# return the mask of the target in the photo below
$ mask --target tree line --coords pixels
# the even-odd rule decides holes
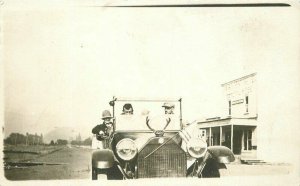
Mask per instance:
[[[51,139],[50,143],[44,143],[43,136],[43,134],[37,135],[37,133],[33,134],[26,133],[26,135],[18,133],[12,133],[5,139],[4,140],[4,144],[9,145],[66,145],[70,143],[72,145],[91,145],[92,143],[92,139],[89,137],[82,141],[80,135],[80,133],[76,138],[76,140],[72,140],[58,139],[56,141],[52,140]]]
[[[77,140],[73,140],[71,141],[71,145],[81,145],[90,146],[92,144],[92,140],[90,137],[82,141]]]
[[[80,146],[81,145],[90,146],[92,144],[92,140],[90,137],[82,141],[76,140],[74,140],[70,141],[71,146],[72,145],[76,145]],[[67,145],[69,141],[68,140],[58,139],[55,143],[54,140],[51,140],[50,144],[48,145]]]
[[[4,140],[4,144],[17,145],[21,144],[28,145],[40,145],[44,144],[43,139],[43,134],[37,135],[37,133],[33,134],[26,133],[26,135],[25,135],[18,133],[12,133],[5,139]]]

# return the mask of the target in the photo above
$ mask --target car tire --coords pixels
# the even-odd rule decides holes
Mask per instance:
[[[207,178],[215,178],[220,177],[219,167],[219,163],[215,160],[213,159],[209,159],[206,164],[205,168],[204,168],[202,173],[202,177]]]
[[[107,179],[110,180],[123,180],[123,176],[119,169],[118,170],[117,164],[114,164],[114,166],[108,169],[107,172]]]
[[[92,171],[92,180],[97,180],[98,178],[98,173],[97,168],[94,168],[93,166]]]

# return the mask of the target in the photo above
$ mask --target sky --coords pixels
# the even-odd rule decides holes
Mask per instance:
[[[46,133],[58,127],[72,127],[82,132],[82,136],[89,136],[93,126],[100,123],[101,112],[105,109],[110,109],[108,102],[115,96],[127,97],[168,98],[183,98],[183,116],[185,120],[192,121],[199,118],[219,116],[224,111],[221,84],[251,73],[256,72],[260,51],[253,49],[262,45],[269,38],[265,30],[269,26],[262,23],[269,18],[270,14],[266,9],[258,11],[254,14],[248,9],[190,9],[130,9],[113,9],[97,7],[61,8],[23,8],[13,7],[4,11],[3,32],[4,86],[5,135],[14,132],[29,132]],[[257,18],[265,14],[263,18]]]

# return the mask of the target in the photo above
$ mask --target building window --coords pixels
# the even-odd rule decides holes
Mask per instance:
[[[252,150],[252,131],[250,130],[244,130],[244,150]]]
[[[229,101],[229,115],[231,115],[231,101]]]
[[[247,114],[249,110],[248,109],[249,97],[247,96],[246,95],[245,100],[246,112]]]

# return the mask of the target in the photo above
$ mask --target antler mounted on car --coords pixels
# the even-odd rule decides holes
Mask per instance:
[[[164,132],[167,127],[171,121],[171,118],[166,119],[166,124],[162,130],[156,130],[152,128],[149,124],[150,119],[149,119],[147,115],[146,120],[146,124],[150,130],[154,132],[157,137],[163,136],[164,134]]]
[[[163,130],[165,130],[169,124],[171,120],[171,118],[166,119],[167,122]]]
[[[150,119],[149,119],[147,115],[146,120],[146,124],[150,130],[152,130],[154,133],[155,131],[149,124]]]

